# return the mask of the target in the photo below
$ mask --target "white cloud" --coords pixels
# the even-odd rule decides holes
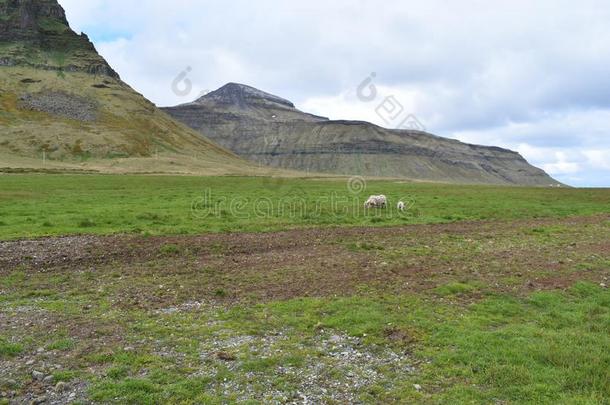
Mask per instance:
[[[556,152],[554,155],[555,163],[542,164],[541,167],[551,175],[560,175],[573,174],[578,173],[581,169],[580,163],[569,161],[565,153],[566,152]]]
[[[586,150],[582,152],[587,158],[590,165],[597,168],[610,171],[610,148],[605,150]]]

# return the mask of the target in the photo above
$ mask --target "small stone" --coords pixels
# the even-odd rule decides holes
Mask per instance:
[[[222,352],[217,352],[216,355],[217,358],[223,361],[231,362],[237,360],[236,356],[230,353],[225,352],[221,351]]]
[[[47,397],[46,396],[42,396],[37,398],[36,398],[31,402],[33,405],[37,405],[45,403],[47,401]]]
[[[418,384],[414,384],[413,387],[414,387],[416,391],[420,391],[422,390],[422,386]]]
[[[45,377],[44,376],[43,382],[46,384],[52,384],[54,380],[54,379],[53,375],[49,375]]]
[[[133,352],[135,350],[134,347],[128,346],[124,348],[124,351],[127,352]]]
[[[25,366],[30,366],[34,364],[36,362],[32,359],[28,360],[25,364],[27,365]]]
[[[342,341],[342,337],[338,335],[334,335],[330,337],[329,341],[333,343],[338,343]]]
[[[60,381],[55,386],[55,391],[58,392],[62,392],[66,391],[68,387],[67,383]]]
[[[607,288],[607,285],[604,283],[600,283],[600,287],[605,288]]]
[[[41,381],[43,380],[45,376],[44,375],[42,372],[37,371],[33,371],[32,374],[32,378],[33,376],[34,380]]]
[[[45,349],[41,347],[37,349],[37,353],[42,353],[46,350]]]

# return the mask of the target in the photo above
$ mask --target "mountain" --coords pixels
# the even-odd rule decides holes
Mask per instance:
[[[97,51],[85,34],[77,34],[70,28],[63,9],[56,0],[0,0],[0,168],[67,168],[123,172],[190,172],[215,174],[230,173],[251,173],[254,166],[229,151],[218,146],[186,126],[177,122],[127,85]]]
[[[334,121],[300,111],[289,101],[242,84],[231,83],[193,102],[163,109],[173,117],[241,156],[252,161],[275,167],[314,172],[385,177],[400,177],[419,180],[479,184],[499,184],[545,186],[556,185],[557,181],[538,168],[532,166],[518,153],[502,148],[473,145],[415,130],[390,130],[366,122],[354,121]]]
[[[103,75],[118,79],[120,77],[96,51],[93,45],[85,34],[78,35],[70,29],[64,10],[55,0],[2,0],[0,4],[0,42],[2,46],[0,58],[0,66],[27,66],[50,70],[73,72],[77,71]]]

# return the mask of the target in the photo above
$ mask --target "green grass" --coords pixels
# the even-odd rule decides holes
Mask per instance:
[[[82,373],[80,372],[69,370],[63,370],[59,371],[56,371],[52,374],[54,379],[54,381],[58,382],[62,381],[64,382],[68,382],[73,380],[79,377]]]
[[[51,350],[66,351],[72,349],[74,346],[74,342],[72,339],[68,338],[62,338],[64,339],[60,339],[53,342],[47,346],[47,350]]]
[[[13,343],[0,335],[0,359],[14,357],[22,353],[24,349],[22,345],[18,343]]]
[[[398,369],[380,367],[376,370],[384,376],[376,385],[354,389],[360,399],[368,403],[525,403],[548,404],[557,403],[604,404],[610,396],[610,300],[610,291],[589,283],[578,283],[565,292],[540,292],[519,298],[503,294],[490,296],[465,307],[430,301],[429,297],[421,294],[383,296],[379,295],[330,298],[304,298],[251,306],[236,306],[228,310],[209,308],[200,313],[180,313],[164,316],[136,310],[105,315],[106,321],[118,322],[125,327],[124,338],[136,342],[151,342],[127,353],[120,347],[105,347],[95,355],[79,359],[78,370],[55,372],[58,381],[85,379],[91,382],[89,394],[94,401],[130,403],[218,403],[238,401],[249,386],[249,395],[261,395],[269,385],[289,395],[299,381],[284,378],[276,371],[281,367],[306,369],[316,362],[325,362],[325,356],[311,343],[321,336],[341,334],[362,339],[361,349],[374,353],[382,347],[391,348],[397,353],[408,353],[409,362],[419,365],[416,373],[406,373]],[[223,337],[251,336],[249,342],[231,349],[237,360],[230,362],[230,369],[220,361],[200,357],[201,344]],[[276,336],[281,330],[286,339],[269,347],[272,354],[259,354],[265,345],[258,346],[264,337]],[[388,330],[403,331],[413,338],[397,342],[389,337]],[[160,348],[170,348],[180,356],[160,356]],[[344,370],[338,370],[332,377],[347,382]],[[104,372],[93,375],[85,371],[90,367]],[[205,375],[192,374],[201,366]],[[414,390],[414,384],[422,385],[422,391]]]
[[[436,360],[427,370],[428,378],[443,377],[444,381],[460,380],[474,382],[474,387],[463,384],[454,385],[438,397],[441,401],[482,402],[498,399],[518,403],[603,403],[610,398],[610,353],[607,349],[610,345],[610,292],[593,285],[579,282],[568,293],[546,292],[537,293],[524,300],[519,300],[509,297],[495,297],[474,305],[462,318],[440,326],[429,341],[432,348],[424,350]]]
[[[426,368],[420,385],[448,389],[441,394],[432,396],[443,403],[486,402],[496,399],[526,403],[601,403],[610,397],[610,316],[610,292],[590,284],[579,283],[567,293],[547,292],[534,294],[526,299],[519,300],[508,296],[493,297],[474,305],[455,319],[456,310],[437,305],[427,308],[423,302],[411,299],[395,298],[384,300],[349,299],[326,303],[305,300],[298,303],[299,311],[289,303],[274,305],[275,313],[284,322],[311,330],[314,321],[332,329],[345,331],[354,336],[368,335],[373,339],[383,339],[383,331],[387,324],[418,330],[424,341],[418,354],[434,360]],[[385,399],[397,399],[408,393],[399,389]],[[398,304],[403,306],[408,314],[396,310]]]
[[[461,295],[471,293],[477,290],[477,286],[470,283],[452,282],[445,285],[440,286],[435,289],[436,293],[442,296]]]
[[[420,335],[420,343],[416,345],[415,358],[430,360],[419,375],[409,376],[387,370],[387,378],[394,388],[373,395],[374,401],[393,402],[425,400],[434,403],[487,403],[501,401],[512,403],[603,403],[610,395],[610,303],[610,292],[590,284],[580,283],[566,293],[551,292],[537,293],[523,299],[501,296],[486,299],[465,310],[437,304],[432,306],[414,297],[321,299],[303,299],[260,306],[253,309],[238,308],[226,315],[227,328],[235,335],[246,333],[264,335],[279,329],[290,330],[294,337],[311,338],[321,329],[347,333],[352,336],[365,337],[367,344],[394,344],[385,337],[388,323]],[[94,398],[104,401],[117,396],[125,400],[159,401],[175,389],[176,384],[187,384],[190,380],[182,378],[165,382],[152,379],[134,380],[119,372],[118,382],[102,382],[94,388]],[[246,378],[246,373],[272,373],[279,365],[287,366],[288,362],[285,357],[248,358],[230,378],[235,381]],[[293,362],[299,366],[306,361],[293,345],[287,348],[295,352]],[[201,388],[190,394],[189,400],[194,400],[206,390]],[[416,383],[424,387],[425,394],[417,393],[411,386]],[[202,387],[214,386],[213,381],[207,381]],[[362,392],[363,399],[371,393]]]
[[[57,19],[53,18],[41,18],[38,22],[41,29],[45,31],[54,33],[61,34],[67,31],[68,27],[64,23]]]
[[[349,193],[345,181],[289,179],[277,184],[261,178],[148,176],[60,175],[3,175],[0,179],[0,237],[4,239],[52,235],[133,233],[152,234],[191,234],[234,231],[267,231],[298,227],[327,226],[385,226],[411,224],[453,222],[463,220],[507,220],[603,213],[610,211],[610,192],[606,190],[555,189],[409,184],[387,181],[370,181],[366,191],[359,195]],[[390,209],[383,211],[374,210],[365,212],[361,205],[369,194],[385,193],[390,199]],[[399,199],[415,201],[414,208],[403,214],[392,208]],[[544,236],[562,230],[540,229],[531,232]]]

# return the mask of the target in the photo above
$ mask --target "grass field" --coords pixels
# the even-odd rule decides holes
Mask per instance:
[[[474,187],[370,181],[362,191],[359,180],[172,177],[168,176],[0,175],[0,277],[0,404],[38,401],[88,403],[351,403],[610,404],[610,190]],[[361,210],[367,195],[380,193],[409,202],[408,212]]]
[[[439,223],[466,220],[507,220],[596,214],[610,212],[610,192],[606,190],[523,188],[408,183],[393,181],[372,181],[362,184],[359,178],[351,180],[214,177],[80,175],[0,175],[0,239],[76,234],[100,234],[129,233],[158,235],[215,232],[267,231],[316,226],[377,226]],[[391,208],[385,211],[364,211],[363,204],[369,195],[384,193],[390,198]],[[407,202],[410,208],[404,213],[397,212],[394,208],[399,199]]]

